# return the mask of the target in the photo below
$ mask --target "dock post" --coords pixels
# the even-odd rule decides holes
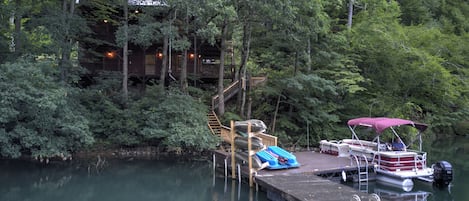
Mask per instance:
[[[212,156],[213,168],[213,172],[215,172],[216,168],[216,157],[214,153]]]
[[[213,167],[212,171],[213,175],[212,186],[215,187],[216,175],[216,165],[215,154],[212,155],[213,159]]]
[[[241,190],[241,184],[242,186],[241,182],[238,183],[238,187],[237,196],[238,200],[240,200]]]
[[[224,162],[224,175],[226,179],[228,175],[228,173],[227,160],[225,157]]]
[[[241,179],[242,175],[241,177],[241,171],[240,164],[237,164],[238,176],[238,182],[241,183]]]
[[[234,122],[232,119],[230,123],[231,129],[230,128],[231,142],[231,166],[232,171],[231,173],[232,179],[234,179],[236,178],[235,171],[235,145],[234,141],[235,135],[235,129]]]
[[[252,139],[251,126],[252,126],[250,122],[248,124],[248,131],[247,129],[248,137],[248,159],[249,177],[249,185],[252,189],[253,185],[253,184],[252,171],[253,173],[252,164],[252,158],[253,154],[252,149]]]

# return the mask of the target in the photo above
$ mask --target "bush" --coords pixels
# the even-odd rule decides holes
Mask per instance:
[[[62,84],[56,80],[57,70],[52,63],[21,60],[15,63],[8,63],[0,66],[0,96],[2,97],[0,103],[0,156],[16,158],[25,155],[30,155],[34,157],[42,157],[65,156],[82,147],[90,144],[94,141],[88,126],[88,121],[79,111],[74,109],[76,103],[71,97],[72,91],[64,84]]]

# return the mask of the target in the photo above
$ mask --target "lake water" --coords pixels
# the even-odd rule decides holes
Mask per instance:
[[[121,160],[107,161],[103,167],[96,169],[96,161],[82,162],[40,164],[15,160],[0,160],[0,201],[137,201],[187,201],[191,200],[198,201],[225,201],[244,200],[263,201],[267,200],[265,194],[253,191],[244,183],[240,186],[234,181],[220,177],[214,179],[211,166],[209,162],[161,160]]]
[[[96,160],[44,164],[15,160],[0,160],[0,201],[132,201],[136,200],[143,201],[233,201],[237,200],[262,201],[267,201],[265,192],[257,192],[251,189],[244,183],[240,185],[235,181],[218,176],[214,178],[210,162],[200,161],[144,160],[121,160],[107,161],[103,167],[95,168]],[[425,147],[429,155],[429,164],[443,159],[452,163],[454,171],[454,179],[449,189],[439,189],[427,184],[416,183],[411,191],[407,192],[401,189],[371,182],[368,191],[377,193],[389,200],[415,200],[438,201],[466,201],[469,197],[469,167],[469,138],[460,136],[454,137],[435,137],[431,139],[426,139]]]

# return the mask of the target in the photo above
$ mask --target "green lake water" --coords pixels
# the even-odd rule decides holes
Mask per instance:
[[[267,201],[266,193],[253,191],[244,183],[240,186],[237,182],[230,179],[225,180],[222,176],[214,177],[210,162],[202,161],[148,160],[108,160],[103,168],[95,169],[96,160],[43,164],[18,160],[0,160],[0,201],[132,201],[136,200],[141,201],[233,201],[237,200],[248,201]],[[429,184],[415,183],[414,188],[408,192],[401,189],[371,182],[368,189],[369,193],[376,193],[389,200],[464,201],[469,200],[469,137],[457,136],[455,137],[435,137],[426,140],[424,146],[429,155],[429,164],[442,160],[448,161],[453,165],[454,173],[454,179],[450,188],[438,189]]]
[[[97,170],[94,165],[96,161],[82,162],[40,164],[14,160],[1,160],[0,165],[0,201],[190,201],[210,201],[214,200],[223,201],[245,200],[266,201],[265,193],[250,192],[250,188],[245,184],[240,185],[230,179],[225,182],[224,178],[214,178],[210,163],[206,162],[159,160],[121,160],[107,161],[105,167]]]

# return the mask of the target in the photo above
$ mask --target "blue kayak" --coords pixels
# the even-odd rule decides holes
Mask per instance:
[[[268,169],[285,169],[290,168],[299,167],[300,165],[293,154],[277,146],[270,146],[265,150],[263,150],[256,153],[258,157],[263,163],[268,162],[269,164]]]

